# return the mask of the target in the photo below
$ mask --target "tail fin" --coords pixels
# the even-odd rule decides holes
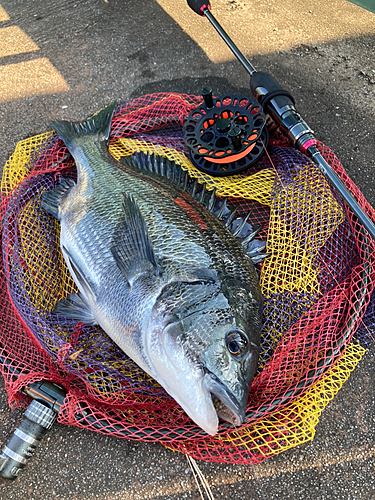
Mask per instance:
[[[114,110],[117,103],[113,102],[82,122],[78,123],[74,123],[66,121],[54,121],[49,124],[54,129],[64,142],[70,152],[77,146],[84,142],[86,137],[98,140],[101,142],[107,141],[109,138],[111,123]]]

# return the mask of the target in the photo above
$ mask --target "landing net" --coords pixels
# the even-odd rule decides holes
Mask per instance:
[[[305,156],[291,147],[279,131],[271,132],[268,150],[259,163],[240,175],[216,179],[199,172],[189,162],[182,135],[182,126],[190,111],[201,102],[201,97],[163,93],[140,97],[116,109],[110,140],[110,152],[117,159],[137,151],[156,153],[174,160],[195,177],[215,188],[218,195],[228,196],[242,214],[252,209],[252,225],[264,225],[259,237],[267,240],[267,258],[260,267],[260,282],[265,303],[260,360],[257,374],[252,385],[244,424],[236,429],[223,422],[216,437],[209,437],[193,423],[169,395],[125,355],[99,327],[58,321],[52,310],[57,301],[77,290],[63,259],[59,245],[59,223],[41,208],[41,194],[61,181],[61,177],[74,175],[74,162],[63,143],[51,132],[20,141],[4,168],[1,190],[2,256],[0,303],[2,323],[0,331],[0,365],[12,407],[25,407],[29,400],[21,392],[23,387],[35,381],[48,380],[63,385],[68,394],[58,418],[59,422],[134,440],[157,441],[170,448],[207,461],[238,463],[255,463],[313,438],[316,424],[323,409],[339,390],[366,350],[374,342],[375,302],[373,298],[375,245],[312,162]],[[329,149],[320,143],[319,150],[351,191],[362,208],[374,219],[375,213]]]

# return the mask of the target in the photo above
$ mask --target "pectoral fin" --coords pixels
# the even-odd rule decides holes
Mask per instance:
[[[137,277],[144,274],[157,276],[160,275],[160,270],[157,264],[153,248],[144,219],[136,202],[131,195],[123,192],[123,201],[122,205],[124,217],[116,229],[112,239],[111,252],[118,266],[123,274],[126,278],[130,286]]]
[[[65,299],[58,301],[54,308],[54,312],[72,320],[80,321],[88,325],[94,325],[98,324],[96,319],[93,314],[91,310],[84,300],[82,294],[78,293],[72,293]]]

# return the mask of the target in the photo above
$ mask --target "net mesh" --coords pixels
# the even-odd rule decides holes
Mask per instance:
[[[316,167],[307,157],[290,147],[280,131],[271,134],[268,151],[257,164],[241,175],[216,179],[197,171],[188,159],[182,135],[182,126],[189,112],[201,102],[201,97],[162,93],[143,96],[117,108],[111,129],[110,152],[117,159],[139,151],[160,154],[176,162],[193,177],[215,188],[218,195],[228,196],[241,215],[251,210],[252,224],[264,226],[259,236],[267,240],[267,256],[259,271],[264,303],[264,312],[260,360],[257,374],[252,385],[244,424],[236,430],[223,422],[216,437],[209,437],[193,423],[169,395],[122,352],[100,328],[73,322],[62,324],[53,312],[55,303],[76,290],[59,248],[59,224],[40,207],[41,194],[56,185],[63,176],[75,176],[74,162],[63,143],[51,132],[20,141],[4,168],[1,189],[2,250],[1,291],[2,326],[0,334],[0,360],[11,407],[26,406],[27,400],[21,389],[34,381],[47,380],[60,384],[67,390],[67,396],[58,417],[59,422],[130,439],[161,442],[166,446],[204,460],[235,463],[255,463],[312,438],[320,413],[348,377],[369,345],[374,341],[374,244]],[[331,151],[320,143],[320,150],[371,218],[374,212]]]

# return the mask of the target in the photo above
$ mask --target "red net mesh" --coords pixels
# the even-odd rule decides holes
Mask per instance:
[[[112,126],[110,150],[115,157],[131,153],[131,147],[146,151],[149,146],[178,160],[192,175],[213,183],[237,205],[241,214],[252,210],[252,222],[264,225],[259,237],[267,239],[268,257],[261,267],[260,280],[265,301],[261,351],[259,367],[251,389],[245,424],[235,431],[227,424],[221,425],[218,436],[211,438],[193,424],[182,410],[159,385],[127,358],[100,328],[81,324],[61,324],[52,311],[56,301],[77,290],[60,252],[58,224],[40,206],[41,194],[58,183],[62,175],[75,175],[74,163],[63,143],[52,134],[45,134],[22,142],[4,169],[1,208],[3,261],[0,298],[2,321],[0,337],[0,359],[11,406],[24,406],[28,398],[21,393],[23,387],[36,380],[48,380],[62,385],[68,394],[59,417],[60,422],[132,439],[159,441],[172,448],[206,460],[242,463],[254,463],[312,437],[317,418],[322,407],[322,394],[329,400],[354,367],[363,351],[350,344],[354,334],[365,348],[373,341],[374,303],[371,299],[374,280],[374,245],[313,164],[302,154],[287,146],[287,141],[279,132],[271,138],[268,150],[256,167],[232,179],[212,179],[196,172],[186,159],[187,152],[182,135],[182,126],[189,112],[201,102],[201,97],[165,93],[144,96],[118,108]],[[374,212],[331,151],[321,144],[321,152],[352,192],[361,206],[373,218]]]

